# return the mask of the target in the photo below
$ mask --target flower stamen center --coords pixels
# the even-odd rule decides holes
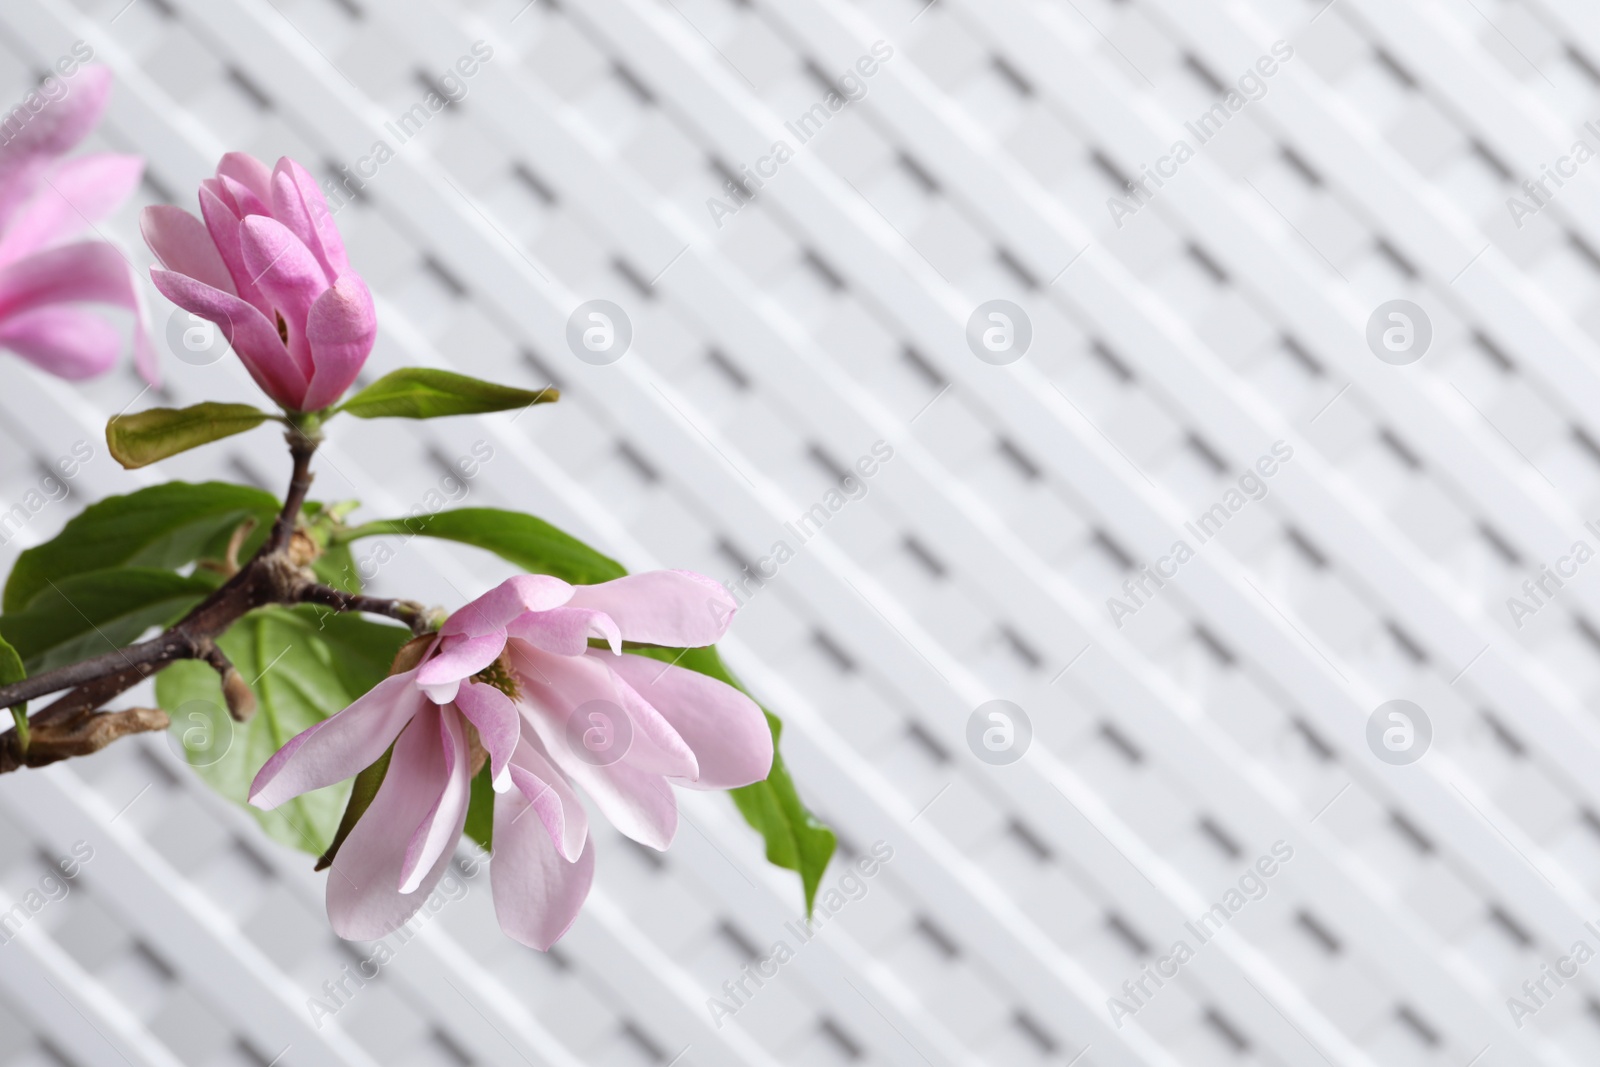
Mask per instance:
[[[520,690],[515,677],[503,654],[491,664],[473,676],[473,681],[488,685],[500,691],[513,700],[517,700],[521,698]]]

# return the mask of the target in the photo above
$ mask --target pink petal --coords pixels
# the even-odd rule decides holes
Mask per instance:
[[[127,306],[127,274],[125,262],[115,248],[102,242],[81,242],[48,250],[0,268],[0,316],[7,316],[50,304],[81,301],[95,301]]]
[[[232,215],[236,221],[242,219],[242,213],[227,184],[222,181],[220,176],[201,180],[200,187],[200,194],[203,217],[205,212],[205,201],[207,193],[224,207],[227,213]]]
[[[521,943],[544,951],[560,939],[575,921],[593,882],[594,847],[588,843],[576,862],[568,862],[559,855],[548,834],[535,819],[523,817],[530,803],[519,790],[514,790],[496,799],[494,822],[495,850],[490,872],[496,915],[504,934]]]
[[[271,204],[271,171],[264,163],[247,152],[227,152],[220,160],[216,172],[219,179],[228,178],[237,186],[244,186],[261,205]]]
[[[627,576],[596,585],[576,586],[570,605],[604,612],[614,619],[626,640],[663,645],[696,647],[712,644],[723,636],[738,605],[730,593],[714,580],[685,570],[665,570]]]
[[[692,749],[698,761],[700,775],[696,787],[704,789],[732,789],[763,780],[769,775],[773,757],[772,735],[765,716],[759,706],[741,691],[700,673],[635,655],[610,656],[599,654],[603,663],[653,706]]]
[[[293,160],[283,156],[272,173],[272,204],[275,217],[293,231],[318,259],[330,284],[350,271],[348,255],[322,191],[308,172]]]
[[[104,303],[129,310],[135,315],[134,336],[135,361],[147,380],[156,381],[155,355],[148,333],[147,316],[143,298],[135,284],[131,266],[117,249],[108,243],[90,241],[66,245],[40,252],[0,268],[0,319],[52,304],[86,301]]]
[[[357,275],[347,274],[322,293],[311,307],[307,321],[306,336],[315,369],[306,398],[307,410],[320,410],[337,402],[355,380],[371,352],[377,336],[377,319],[372,297],[364,281]]]
[[[241,220],[253,216],[270,217],[271,213],[268,203],[260,198],[252,191],[241,183],[231,178],[222,177],[217,179],[228,194],[227,198],[236,208]]]
[[[564,835],[564,814],[559,797],[549,785],[532,773],[520,767],[514,767],[509,774],[517,789],[529,802],[553,844],[560,841]]]
[[[572,656],[581,655],[588,651],[588,638],[597,637],[606,640],[616,654],[621,652],[621,634],[614,621],[603,612],[563,606],[544,611],[524,613],[507,626],[509,636],[523,640],[537,648],[557,654]]]
[[[607,766],[597,766],[575,753],[567,736],[567,723],[576,709],[592,701],[605,701],[617,709],[615,714],[626,715],[618,680],[596,658],[556,656],[513,645],[520,653],[512,660],[525,694],[524,721],[532,727],[549,758],[590,796],[601,811],[622,834],[659,851],[669,847],[677,826],[676,802],[664,778],[633,765],[631,752]]]
[[[539,800],[546,789],[550,793],[536,812],[545,824],[562,857],[572,862],[578,858],[588,837],[587,813],[578,795],[566,777],[549,759],[536,734],[529,730],[522,735],[513,760],[513,783],[531,800]]]
[[[511,783],[508,767],[515,752],[520,738],[520,715],[510,698],[492,686],[470,682],[461,686],[455,698],[455,706],[474,726],[490,758],[491,779],[497,791],[505,791]]]
[[[446,780],[436,802],[411,837],[400,872],[399,890],[402,894],[413,893],[442,856],[446,858],[460,837],[470,799],[470,757],[461,718],[451,709],[443,707],[440,711],[438,725],[445,764]]]
[[[344,709],[295,736],[267,761],[253,781],[248,799],[252,805],[269,811],[295,796],[351,778],[380,758],[407,723],[427,705],[415,686],[415,671],[389,677]]]
[[[42,178],[42,187],[14,216],[0,241],[0,262],[9,262],[51,244],[75,236],[107,216],[125,201],[138,185],[145,164],[139,156],[98,154],[69,161]]]
[[[466,638],[447,638],[443,643],[441,651],[427,660],[419,669],[418,681],[429,693],[436,703],[446,703],[458,696],[456,686],[495,662],[505,645],[505,635],[492,633],[480,637]]]
[[[474,636],[503,631],[512,620],[529,611],[546,611],[563,605],[571,598],[575,587],[559,579],[546,575],[518,575],[507,580],[456,611],[447,621],[441,632],[446,635],[461,634]]]
[[[23,97],[22,112],[30,117],[0,148],[0,225],[8,224],[14,213],[36,190],[39,179],[54,161],[78,145],[100,119],[110,93],[111,73],[107,67],[96,65],[82,68],[73,78],[64,95],[50,101],[41,94]],[[26,102],[31,98],[44,102],[38,112],[30,112]]]
[[[397,740],[385,779],[372,803],[341,846],[327,879],[327,910],[335,934],[349,940],[373,941],[392,933],[421,908],[449,865],[452,852],[447,848],[410,894],[399,893],[401,871],[412,835],[434,808],[448,781],[442,748],[438,709],[426,705]],[[467,807],[461,806],[461,822],[454,826],[455,835],[460,835]]]
[[[290,356],[273,325],[254,307],[237,297],[180,274],[153,268],[150,274],[158,290],[175,304],[216,324],[222,331],[260,388],[279,404],[288,410],[300,410],[306,388],[305,378]]]
[[[270,319],[273,310],[256,284],[245,264],[242,251],[242,222],[235,209],[222,199],[218,192],[225,192],[218,183],[209,180],[203,183],[199,196],[203,221],[233,281],[233,292]]]
[[[320,269],[311,253],[280,222],[263,215],[249,215],[240,223],[240,246],[245,267],[267,303],[282,320],[281,328],[287,332],[289,351],[309,381],[315,369],[306,332],[307,322],[312,306],[327,288]]]
[[[105,372],[116,362],[122,343],[120,331],[108,322],[86,309],[70,306],[49,306],[9,317],[0,323],[0,347],[6,348],[51,374],[69,380],[83,380]]]
[[[165,269],[188,277],[230,295],[238,295],[233,280],[205,224],[187,212],[168,204],[147,207],[141,212],[140,223],[142,235]]]
[[[633,726],[633,744],[627,758],[629,765],[643,771],[692,782],[700,777],[696,756],[684,740],[655,708],[619,677],[617,688]],[[619,657],[594,649],[590,654],[604,663],[614,659],[639,657]]]

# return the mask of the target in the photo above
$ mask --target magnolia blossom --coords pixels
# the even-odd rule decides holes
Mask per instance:
[[[698,672],[620,651],[624,640],[656,645],[694,647],[712,644],[723,635],[738,605],[716,581],[688,571],[656,571],[589,586],[574,586],[547,576],[517,576],[457,611],[443,628],[439,652],[420,668],[417,679],[435,701],[449,700],[475,674],[496,663],[509,670],[525,730],[625,836],[662,851],[669,846],[676,830],[678,809],[670,785],[719,790],[740,787],[766,778],[773,758],[770,730],[759,706],[738,690]],[[610,648],[590,648],[590,637],[605,641]]]
[[[516,576],[453,614],[415,668],[390,677],[343,711],[299,734],[267,762],[251,787],[250,802],[269,810],[297,795],[350,778],[394,747],[380,791],[337,852],[326,887],[330,921],[338,935],[363,941],[382,937],[410,919],[442,876],[466,819],[475,759],[487,763],[495,792],[491,880],[496,912],[504,932],[526,945],[548,949],[573,923],[593,879],[593,854],[585,811],[572,786],[575,780],[624,834],[658,849],[667,848],[677,824],[670,783],[710,789],[736,788],[767,777],[773,753],[770,731],[759,707],[737,690],[707,676],[621,651],[623,639],[670,645],[708,645],[723,634],[736,605],[721,586],[696,574],[669,571],[638,575],[592,586],[575,586],[549,576]],[[598,716],[611,740],[629,739],[598,754],[585,743]],[[591,649],[590,637],[609,646]]]
[[[421,907],[446,870],[467,818],[473,757],[469,724],[487,756],[496,792],[491,886],[501,927],[520,942],[544,949],[560,937],[575,919],[593,879],[593,851],[587,841],[587,816],[568,782],[535,744],[521,738],[519,713],[506,694],[486,683],[467,682],[449,703],[434,703],[416,682],[418,668],[389,677],[349,707],[291,739],[260,771],[250,793],[250,803],[269,810],[299,794],[352,777],[394,747],[380,790],[337,852],[327,883],[327,909],[334,931],[348,940],[376,940],[404,924]]]
[[[271,170],[247,153],[229,153],[222,158],[215,177],[202,181],[199,198],[203,222],[179,208],[164,205],[146,208],[140,221],[145,240],[163,264],[150,272],[158,289],[178,306],[217,325],[261,389],[289,411],[318,411],[335,403],[355,380],[376,339],[376,316],[371,295],[363,280],[351,270],[346,251],[323,194],[305,169],[285,156]]]
[[[134,362],[148,381],[156,382],[157,368],[133,269],[119,249],[100,239],[65,243],[114,212],[136,188],[142,174],[144,161],[134,155],[93,154],[62,163],[61,157],[78,145],[99,121],[108,99],[112,77],[104,66],[81,68],[70,80],[52,82],[60,92],[37,96],[39,109],[20,108],[7,127],[20,120],[21,126],[0,148],[0,345],[57,377],[77,380],[103,373],[113,365],[122,346],[119,332],[111,323],[80,305],[87,303],[107,304],[134,312]]]

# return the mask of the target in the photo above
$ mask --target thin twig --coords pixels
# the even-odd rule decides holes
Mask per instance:
[[[283,552],[287,547],[314,477],[310,467],[311,460],[321,440],[319,433],[309,435],[298,428],[292,426],[286,435],[294,468],[284,505],[257,557]]]
[[[222,649],[213,642],[207,640],[199,656],[215,670],[219,676],[226,705],[232,718],[239,722],[249,721],[257,709],[257,702],[254,692]]]
[[[405,623],[418,636],[430,628],[427,609],[421,604],[414,601],[378,598],[350,593],[317,583],[305,583],[295,592],[297,602],[318,604],[342,612],[354,612],[381,615]]]
[[[311,464],[321,436],[294,425],[286,435],[294,468],[283,506],[265,540],[254,556],[179,621],[156,638],[0,687],[0,711],[56,692],[69,692],[29,718],[31,737],[25,751],[15,728],[0,735],[0,773],[90,753],[129,733],[166,728],[167,716],[155,708],[99,712],[106,703],[176,661],[201,659],[219,672],[230,713],[241,722],[254,712],[255,694],[215,642],[248,612],[270,604],[319,603],[338,611],[372,613],[400,620],[418,634],[429,629],[428,613],[420,604],[345,593],[312,580],[307,564],[315,553],[308,537],[297,536],[298,522],[313,479]],[[238,549],[230,544],[230,558]]]

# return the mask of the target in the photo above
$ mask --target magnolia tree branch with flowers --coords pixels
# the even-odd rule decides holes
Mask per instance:
[[[376,940],[404,924],[424,903],[463,834],[490,852],[494,906],[504,932],[530,947],[549,948],[575,920],[593,879],[595,859],[583,795],[621,833],[650,848],[667,849],[677,828],[676,788],[728,790],[775,863],[800,874],[808,912],[835,839],[802,805],[778,753],[779,722],[742,690],[715,652],[737,605],[718,582],[681,569],[630,575],[615,561],[534,516],[482,507],[350,524],[354,504],[312,500],[315,454],[325,435],[361,419],[450,417],[524,408],[559,398],[425,368],[398,370],[347,397],[378,336],[376,310],[313,177],[287,157],[273,166],[230,152],[199,190],[199,217],[172,206],[147,207],[140,221],[158,290],[185,311],[215,324],[277,411],[232,402],[154,409],[111,418],[106,433],[111,454],[130,470],[270,422],[282,424],[291,471],[282,500],[246,485],[171,482],[97,502],[17,560],[0,599],[0,702],[15,722],[0,738],[0,773],[90,754],[129,734],[170,729],[197,774],[256,813],[269,835],[320,857],[332,929],[348,939]],[[122,252],[105,242],[62,243],[127,198],[143,167],[135,157],[93,156],[61,162],[100,117],[111,82],[93,67],[0,150],[0,346],[61,377],[82,378],[109,368],[122,344],[115,328],[81,305],[97,301],[134,312],[135,361],[150,380],[157,374],[137,288]],[[402,532],[486,548],[525,571],[452,611],[365,594],[350,560],[353,541]],[[153,676],[158,707],[107,709],[106,704]]]

